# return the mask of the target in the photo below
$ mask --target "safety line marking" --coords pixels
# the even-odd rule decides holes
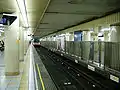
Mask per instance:
[[[44,90],[45,90],[45,88],[43,80],[41,75],[40,70],[38,66],[38,64],[36,64],[39,76],[40,82],[41,80],[42,88]]]

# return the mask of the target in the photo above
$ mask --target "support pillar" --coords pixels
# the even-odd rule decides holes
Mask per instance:
[[[28,30],[24,29],[24,56],[27,52],[27,31]]]
[[[98,42],[94,42],[94,61],[99,62],[98,61],[98,52],[99,49]],[[99,27],[95,27],[94,30],[93,41],[98,41],[98,33],[100,28]],[[97,61],[96,61],[96,60],[97,60]]]
[[[69,39],[69,41],[74,41],[74,32],[70,32]]]
[[[83,55],[86,60],[89,60],[90,47],[90,42],[84,42],[84,50],[83,48],[84,54]],[[82,34],[83,39],[81,40],[86,41],[90,41],[90,31],[83,31],[83,36]]]
[[[4,58],[5,62],[5,75],[8,76],[12,76],[20,74],[19,73],[19,37],[18,39],[19,35],[19,19],[17,18],[13,23],[12,25],[6,28],[5,29],[5,54]]]
[[[98,33],[100,29],[100,27],[95,27],[94,30],[94,41],[98,41]]]
[[[83,41],[90,41],[90,37],[91,39],[90,35],[90,31],[83,31]]]
[[[29,39],[30,41],[29,37],[31,36],[27,36],[31,34],[29,28],[24,28],[24,56],[26,54],[29,47]]]
[[[120,26],[114,26],[113,25],[112,30],[110,34],[110,41],[113,42],[120,42]]]
[[[24,30],[21,26],[19,32],[20,32],[20,36],[19,49],[19,60],[22,61],[24,60]]]
[[[116,26],[116,30],[117,42],[120,42],[120,26]]]
[[[109,34],[108,36],[109,32],[110,31],[104,31],[104,41],[107,41],[105,42],[109,41]]]
[[[110,41],[113,42],[117,42],[117,31],[115,27],[115,25],[113,30],[113,27],[111,27],[112,29],[110,33]]]

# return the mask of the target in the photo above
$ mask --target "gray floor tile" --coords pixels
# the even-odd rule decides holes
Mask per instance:
[[[14,88],[10,87],[5,89],[8,90],[18,90],[18,88],[12,87]]]
[[[0,90],[6,90],[6,87],[0,87]]]
[[[20,84],[20,82],[9,82],[7,87],[10,88],[18,88]]]

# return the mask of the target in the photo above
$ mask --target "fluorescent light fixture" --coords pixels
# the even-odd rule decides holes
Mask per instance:
[[[28,25],[27,12],[25,2],[25,0],[16,0],[21,14],[23,18],[24,24],[25,22],[25,27],[28,27]]]
[[[90,31],[90,33],[93,33],[95,31]]]
[[[103,36],[103,33],[99,32],[101,33],[98,33],[98,36]]]
[[[105,31],[116,31],[116,28],[115,27],[112,27],[108,28],[104,28],[100,30],[104,32]]]
[[[66,34],[60,34],[62,35],[58,35],[61,37],[65,35]]]
[[[13,14],[9,14],[3,13],[3,15],[12,16],[17,16]]]
[[[101,31],[110,31],[112,29],[108,28],[105,28],[101,29]]]
[[[66,33],[67,36],[72,35],[70,33]]]

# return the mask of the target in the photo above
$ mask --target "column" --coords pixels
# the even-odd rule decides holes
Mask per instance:
[[[94,41],[98,41],[98,33],[100,29],[100,27],[95,27],[94,30]]]
[[[83,31],[83,41],[87,41],[88,42],[84,42],[84,47],[83,51],[84,49],[84,54],[83,55],[85,59],[86,57],[86,60],[89,60],[90,47],[90,41],[89,43],[90,39],[90,31]]]
[[[116,26],[116,32],[117,42],[120,42],[120,26]]]
[[[74,41],[74,32],[70,32],[69,41]]]
[[[110,41],[113,42],[120,42],[120,26],[114,26],[112,27],[111,28],[110,37]]]
[[[69,40],[70,36],[70,33],[66,33],[65,36],[65,41],[71,41]]]
[[[118,38],[117,34],[118,36],[117,31],[114,25],[113,27],[111,27],[110,37],[110,41],[113,42],[117,42],[117,36]]]
[[[109,41],[109,34],[108,36],[109,32],[110,31],[104,31],[104,41]]]
[[[120,49],[119,50],[120,44],[119,46],[120,38],[120,26],[114,26],[113,25],[112,30],[110,38],[110,41],[113,42],[115,42],[111,44],[111,50],[109,50],[113,52],[111,52],[112,56],[110,58],[110,60],[113,65],[110,67],[114,68],[120,65],[119,57]],[[110,52],[109,51],[109,53],[110,53]]]
[[[29,28],[24,28],[24,54],[26,54],[29,47],[29,42],[31,38],[30,37],[32,36],[28,36],[32,33],[31,32]]]
[[[22,61],[24,60],[24,30],[21,26],[19,31],[20,33],[19,34],[20,38],[19,47],[19,60]]]
[[[24,56],[27,52],[27,31],[24,27]]]
[[[98,42],[94,42],[94,61],[98,62],[98,58],[99,48]],[[94,41],[98,41],[98,37],[99,27],[95,27],[94,30],[93,42]]]
[[[5,54],[4,58],[5,62],[5,75],[8,76],[12,76],[20,74],[19,73],[19,19],[17,18],[13,23],[11,26],[5,28]]]
[[[90,37],[91,39],[90,35],[90,31],[83,31],[83,41],[90,41]]]

